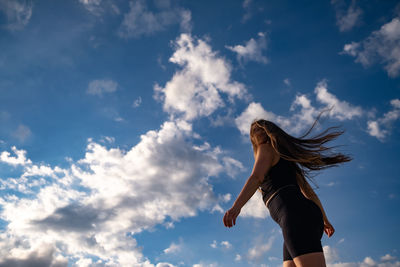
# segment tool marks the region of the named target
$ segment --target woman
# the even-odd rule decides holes
[[[328,132],[335,127],[329,128],[320,134],[312,138],[304,138],[309,134],[324,111],[322,111],[317,118],[312,126],[303,136],[296,138],[288,134],[272,122],[264,120],[259,120],[252,122],[250,130],[250,138],[253,148],[255,159],[253,170],[250,176],[232,207],[224,215],[223,222],[226,227],[231,227],[236,224],[236,219],[245,203],[251,198],[257,189],[261,190],[264,202],[269,210],[271,216],[281,227],[284,239],[283,250],[283,267],[289,267],[299,266],[316,267],[326,266],[321,243],[321,239],[324,231],[330,238],[335,231],[328,219],[319,199],[306,179],[310,179],[309,172],[335,166],[351,160],[348,156],[338,153],[322,154],[334,147],[324,147],[323,144],[334,139],[345,131]]]

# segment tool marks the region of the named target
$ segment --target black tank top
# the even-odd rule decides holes
[[[284,159],[281,156],[278,163],[271,167],[269,171],[265,176],[260,188],[262,190],[262,194],[264,203],[278,190],[283,187],[290,185],[294,185],[297,186],[295,163]]]

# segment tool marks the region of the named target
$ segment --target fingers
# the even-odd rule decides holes
[[[324,227],[324,232],[328,235],[326,236],[330,237],[334,234],[335,230],[330,224],[328,227],[328,225]]]
[[[236,224],[236,218],[235,214],[233,214],[228,210],[225,214],[223,218],[224,225],[225,227],[229,227],[229,228]]]
[[[228,216],[228,212],[226,212],[223,218],[224,226],[226,227],[230,227],[229,224]]]

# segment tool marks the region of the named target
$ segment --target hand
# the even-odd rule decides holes
[[[331,237],[334,234],[335,230],[332,225],[331,225],[329,221],[324,221],[324,232],[329,236],[327,237]]]
[[[241,210],[233,207],[232,208],[228,210],[225,214],[223,218],[223,220],[225,227],[231,227],[236,224],[236,219],[238,216]]]

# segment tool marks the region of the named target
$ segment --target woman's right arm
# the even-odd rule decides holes
[[[328,237],[331,237],[335,231],[335,230],[331,224],[328,219],[321,203],[317,195],[307,181],[306,182],[306,183],[301,186],[300,187],[302,192],[305,197],[315,202],[319,207],[320,208],[323,215],[324,225],[324,230]]]

